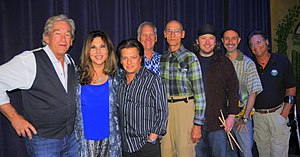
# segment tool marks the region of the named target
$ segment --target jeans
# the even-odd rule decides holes
[[[123,150],[123,157],[161,157],[160,141],[157,141],[156,144],[152,144],[148,142],[139,150],[135,152],[131,153],[125,152]]]
[[[74,132],[70,135],[66,135],[64,138],[60,139],[44,138],[34,134],[31,140],[27,137],[25,140],[28,156],[33,157],[78,157],[79,155],[78,150],[78,146]]]
[[[248,131],[245,130],[247,129],[244,129],[240,132],[237,131],[237,127],[234,127],[231,132],[232,132],[232,134],[236,139],[243,152],[240,152],[236,145],[235,145],[233,141],[232,140],[234,150],[232,151],[229,143],[227,139],[227,157],[237,157],[238,153],[240,157],[252,157],[252,149],[254,141],[253,140],[253,129],[252,120],[250,117],[249,120],[247,124]],[[239,118],[236,119],[239,120]]]
[[[205,126],[202,126],[202,136],[200,140],[197,144],[195,148],[196,152],[196,157],[226,157],[226,142],[227,136],[224,130],[220,130],[209,132],[206,131]]]

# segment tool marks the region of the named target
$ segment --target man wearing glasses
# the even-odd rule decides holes
[[[269,53],[269,43],[266,34],[260,30],[255,30],[250,33],[248,39],[249,46],[255,56],[254,61],[264,90],[257,96],[254,105],[255,110],[253,118],[254,126],[254,139],[257,145],[259,156],[268,157],[287,157],[288,155],[290,132],[290,127],[287,126],[289,112],[296,99],[296,80],[292,70],[292,65],[286,56],[274,53]]]
[[[202,75],[200,63],[195,55],[184,47],[181,42],[185,35],[185,31],[184,31],[181,23],[173,19],[172,21],[168,22],[164,31],[164,35],[169,45],[168,50],[161,56],[161,75],[165,80],[167,87],[169,114],[169,119],[167,127],[167,133],[162,140],[161,145],[162,157],[168,157],[179,156],[190,157],[195,156],[195,144],[201,139],[201,127],[204,123],[205,99],[204,89],[202,79]]]

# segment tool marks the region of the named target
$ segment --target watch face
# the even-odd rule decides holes
[[[242,119],[243,123],[246,123],[247,125],[248,119],[244,118],[243,118]]]

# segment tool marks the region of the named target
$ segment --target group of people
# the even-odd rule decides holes
[[[167,23],[164,30],[164,36],[168,44],[168,50],[163,53],[154,52],[154,48],[157,41],[157,28],[150,22],[143,22],[137,29],[137,39],[128,39],[121,41],[115,50],[111,39],[105,32],[97,31],[90,32],[85,39],[78,66],[67,53],[73,42],[75,35],[75,25],[73,20],[64,15],[58,15],[49,18],[44,26],[43,41],[45,47],[21,53],[8,62],[0,66],[0,110],[9,120],[19,136],[24,137],[26,145],[28,156],[83,156],[90,157],[94,156],[131,157],[205,157],[212,156],[216,157],[235,156],[252,157],[252,147],[255,140],[260,157],[288,157],[288,145],[289,139],[288,114],[295,101],[296,91],[296,82],[292,70],[290,61],[285,56],[269,52],[269,44],[268,39],[264,32],[258,30],[251,32],[248,38],[248,44],[254,55],[253,60],[243,54],[238,48],[241,38],[239,32],[234,29],[227,29],[223,31],[221,40],[226,50],[225,56],[217,51],[217,35],[213,26],[206,24],[201,26],[198,31],[195,42],[195,52],[186,49],[182,43],[186,33],[180,21],[172,20]],[[7,92],[16,89],[21,89],[24,111],[23,115],[17,113],[10,101]],[[228,140],[230,131],[235,138],[243,151],[239,151],[236,147],[231,151]],[[223,125],[219,120],[220,116],[225,116]]]

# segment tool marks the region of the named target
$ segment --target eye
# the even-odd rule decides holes
[[[106,45],[100,45],[100,49],[105,49],[106,47]]]

